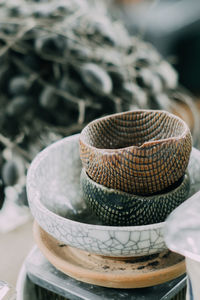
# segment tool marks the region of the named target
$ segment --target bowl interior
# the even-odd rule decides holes
[[[83,130],[81,134],[81,139],[86,143],[94,147],[101,149],[116,149],[123,148],[131,146],[135,146],[139,147],[146,142],[154,141],[163,139],[167,139],[173,137],[178,137],[182,135],[185,129],[185,125],[183,121],[175,116],[167,112],[161,111],[134,111],[121,114],[117,114],[99,119],[92,122],[87,126]]]
[[[31,169],[30,173],[31,188],[34,194],[39,194],[39,197],[42,204],[49,210],[60,216],[76,221],[80,221],[84,223],[93,224],[100,224],[96,217],[89,212],[88,214],[88,208],[81,196],[80,183],[81,163],[79,155],[78,135],[74,135],[67,144],[65,139],[58,142],[44,150],[43,152]]]

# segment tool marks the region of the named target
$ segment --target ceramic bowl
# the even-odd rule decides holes
[[[117,226],[107,226],[99,224],[97,218],[91,214],[81,196],[80,182],[81,164],[79,156],[79,135],[75,135],[66,138],[53,144],[44,150],[35,158],[30,167],[27,176],[27,187],[28,199],[31,211],[35,219],[43,229],[62,243],[93,253],[108,256],[124,257],[148,255],[154,253],[167,249],[163,238],[164,228],[164,222],[150,225],[121,227]],[[192,165],[188,167],[191,182],[190,188],[194,193],[196,188],[195,184],[199,179],[196,174],[200,172],[200,167],[197,173],[192,174],[194,167],[200,166],[200,162],[196,162],[199,155],[199,151],[195,150],[198,154],[191,156]]]
[[[188,173],[187,172],[177,185],[171,190],[162,194],[151,196],[142,196],[131,194],[108,188],[93,181],[87,174],[83,168],[81,175],[81,187],[83,198],[91,209],[104,224],[118,226],[141,225],[145,225],[163,222],[171,212],[185,200],[187,199],[189,192],[190,182]]]
[[[164,111],[146,110],[136,110],[107,116],[96,120],[88,124],[82,131],[80,137],[80,154],[83,165],[91,179],[98,183],[107,187],[139,195],[148,195],[156,193],[166,189],[180,179],[184,174],[188,164],[192,145],[191,134],[189,129],[185,122],[173,114]]]
[[[187,284],[187,295],[186,299],[189,300],[199,299],[200,291],[199,279],[200,277],[200,238],[199,240],[200,232],[200,192],[198,192],[189,199],[182,204],[167,218],[165,232],[165,240],[169,248],[173,251],[182,255],[186,258]],[[194,170],[197,171],[199,177],[199,170]]]

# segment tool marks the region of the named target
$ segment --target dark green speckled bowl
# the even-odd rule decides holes
[[[130,194],[109,188],[106,187],[95,182],[89,177],[83,168],[81,175],[81,186],[83,198],[92,210],[105,225],[120,226],[145,225],[163,222],[169,214],[187,198],[189,192],[190,182],[188,173],[186,173],[182,179],[173,187],[173,189],[164,193],[151,196],[141,196]]]

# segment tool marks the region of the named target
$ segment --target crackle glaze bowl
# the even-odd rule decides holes
[[[107,187],[139,195],[148,195],[157,193],[164,190],[179,180],[184,174],[188,164],[192,146],[192,140],[190,131],[185,122],[178,117],[166,111],[146,110],[137,110],[115,114],[94,120],[83,129],[80,136],[80,154],[83,166],[91,179],[98,183]]]
[[[166,248],[163,236],[165,222],[154,224],[139,226],[107,226],[100,224],[96,217],[92,215],[81,195],[80,183],[81,163],[79,156],[79,135],[74,135],[61,140],[48,147],[36,156],[29,169],[27,176],[27,187],[28,199],[31,211],[38,224],[47,232],[62,243],[93,253],[106,256],[121,257],[142,256],[160,252]],[[199,189],[199,179],[197,175],[200,173],[200,155],[198,150],[193,149],[188,168],[190,179],[190,195]]]
[[[82,169],[81,176],[81,187],[83,199],[102,222],[104,224],[118,226],[147,225],[162,222],[166,219],[169,214],[185,200],[186,200],[189,193],[190,182],[188,173],[187,172],[176,185],[172,187],[172,189],[164,193],[152,196],[143,196],[131,194],[108,188],[95,182],[89,177],[84,169]]]

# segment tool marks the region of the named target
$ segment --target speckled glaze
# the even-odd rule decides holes
[[[91,180],[83,168],[81,175],[81,187],[83,198],[91,209],[96,214],[103,224],[118,226],[146,225],[163,222],[169,214],[187,198],[190,184],[189,175],[186,173],[184,177],[181,181],[178,186],[174,187],[174,189],[168,192],[161,194],[147,197],[130,194],[116,190],[110,189]]]
[[[83,165],[91,179],[98,183],[107,187],[139,195],[148,195],[156,193],[166,189],[180,179],[184,174],[188,164],[192,146],[191,133],[186,123],[174,115],[164,111],[146,110],[138,110],[134,111],[116,114],[98,119],[88,124],[82,131],[80,137],[80,154]]]
[[[32,214],[41,227],[47,232],[61,242],[89,252],[107,256],[126,257],[147,255],[160,252],[166,248],[163,236],[165,223],[160,223],[141,226],[131,226],[123,227],[99,225],[97,219],[92,216],[84,202],[81,196],[80,185],[81,162],[79,156],[79,134],[66,138],[50,146],[36,156],[29,169],[27,177],[27,186],[28,198]],[[190,189],[190,195],[197,190],[196,184],[199,179],[200,167],[200,155],[198,150],[194,149],[194,156],[191,156],[191,162],[188,167],[191,182]]]

